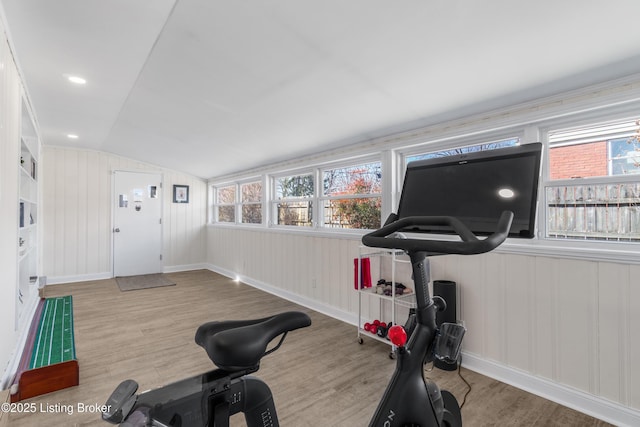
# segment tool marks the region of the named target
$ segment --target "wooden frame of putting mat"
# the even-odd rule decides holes
[[[18,373],[11,390],[11,402],[17,402],[32,397],[74,386],[79,384],[79,366],[76,358],[73,321],[73,305],[71,296],[42,299],[34,317],[39,322],[33,322],[30,329],[29,338],[25,346]]]

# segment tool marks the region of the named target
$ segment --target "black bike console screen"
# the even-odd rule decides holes
[[[503,211],[508,210],[515,214],[509,237],[530,238],[534,236],[538,183],[540,173],[541,143],[534,143],[506,148],[453,155],[412,162],[407,167],[398,213],[399,218],[414,216],[453,216],[462,221],[475,235],[488,235],[494,232],[499,218]],[[452,233],[446,226],[421,226],[401,231],[431,233]]]

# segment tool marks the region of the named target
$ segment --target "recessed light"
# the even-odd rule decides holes
[[[74,134],[67,134],[67,137],[70,139],[78,139],[79,137],[78,135]]]
[[[75,84],[82,85],[86,84],[86,79],[83,78],[78,76],[72,75],[68,75],[67,78],[69,81]]]

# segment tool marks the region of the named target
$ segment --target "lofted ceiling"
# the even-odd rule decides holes
[[[535,1],[489,0],[484,1],[460,0],[254,0],[232,1],[198,0],[0,0],[9,35],[38,121],[43,145],[78,147],[109,152],[205,178],[221,176],[439,121],[500,107],[640,72],[640,3],[636,0],[545,0]],[[87,84],[77,86],[66,79],[71,75],[83,76]]]

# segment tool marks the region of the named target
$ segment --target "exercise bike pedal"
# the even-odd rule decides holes
[[[114,424],[119,424],[128,416],[137,399],[136,392],[138,388],[138,384],[133,380],[128,379],[120,383],[107,400],[105,404],[105,410],[102,414],[102,419]]]

